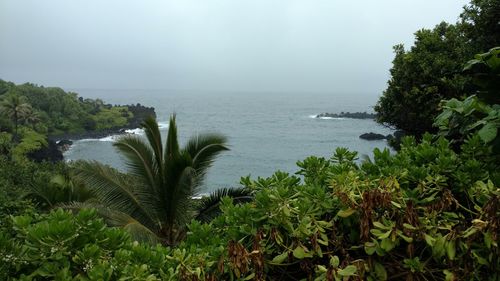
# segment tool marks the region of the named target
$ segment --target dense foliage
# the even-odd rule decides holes
[[[497,47],[484,54],[478,54],[475,59],[469,61],[465,69],[466,73],[472,77],[472,80],[476,87],[476,95],[471,96],[462,101],[455,99],[445,101],[442,106],[443,112],[435,119],[435,126],[439,128],[440,134],[445,136],[449,139],[456,145],[460,145],[472,134],[477,134],[485,144],[492,145],[493,153],[500,156],[500,134],[498,133],[500,126],[500,47]]]
[[[36,161],[48,160],[53,162],[62,160],[62,155],[58,150],[55,143],[49,140],[52,137],[79,137],[104,135],[117,132],[124,128],[137,128],[145,117],[155,116],[154,109],[139,105],[120,106],[105,104],[101,99],[84,99],[75,93],[65,91],[59,88],[38,86],[30,83],[19,85],[10,82],[6,82],[0,79],[0,154],[23,161],[29,158]]]
[[[292,280],[310,279],[323,280],[342,280],[349,276],[353,279],[380,280],[401,279],[414,280],[496,280],[500,277],[498,237],[500,225],[500,162],[489,160],[488,148],[476,134],[463,143],[460,154],[454,151],[447,140],[426,135],[419,145],[411,138],[406,138],[399,153],[392,156],[388,150],[375,150],[372,160],[356,163],[356,153],[339,147],[331,159],[310,157],[298,163],[301,177],[278,172],[271,177],[254,180],[243,178],[241,183],[254,191],[255,201],[244,204],[235,204],[228,198],[221,206],[223,214],[208,224],[191,222],[186,240],[174,249],[147,246],[131,242],[127,235],[120,231],[106,228],[93,212],[86,211],[75,217],[62,211],[56,211],[47,216],[30,216],[12,217],[14,227],[2,237],[3,273],[24,280],[51,279],[67,280],[71,276],[79,280],[117,280],[125,275],[132,280],[170,280],[219,280],[223,279]]]
[[[223,190],[197,204],[191,198],[215,156],[226,148],[224,137],[214,135],[191,139],[183,149],[178,145],[175,121],[171,121],[165,147],[163,146],[156,122],[151,118],[144,123],[147,142],[130,136],[115,144],[127,157],[131,173],[125,174],[96,163],[85,163],[70,167],[63,163],[33,163],[26,155],[44,144],[46,133],[105,128],[130,117],[124,108],[102,105],[100,101],[82,100],[59,89],[38,87],[29,84],[18,86],[0,81],[0,130],[0,280],[336,280],[447,280],[500,280],[500,107],[499,102],[500,48],[483,48],[489,44],[500,45],[498,34],[499,0],[472,0],[455,26],[443,23],[432,29],[416,32],[417,40],[410,52],[398,45],[389,87],[377,106],[380,120],[418,135],[402,139],[399,153],[375,149],[372,157],[359,161],[357,153],[338,147],[330,159],[312,156],[298,162],[298,171],[293,175],[279,171],[268,178],[241,178],[241,185],[253,195],[242,194],[245,200],[221,196],[236,194]],[[136,229],[149,231],[157,238],[139,242],[143,238]],[[60,100],[47,102],[54,114],[43,111],[43,101],[54,97]],[[474,50],[485,51],[465,64]],[[437,134],[424,133],[434,123]],[[440,115],[437,104],[441,98],[451,98],[442,102]]]
[[[469,77],[461,73],[464,65],[475,53],[484,52],[496,46],[500,46],[500,26],[497,21],[500,16],[500,0],[475,0],[465,7],[458,23],[454,24],[440,23],[433,30],[423,29],[416,32],[414,45],[407,51],[402,44],[394,46],[395,56],[390,72],[391,76],[386,89],[375,107],[379,122],[403,130],[407,133],[420,137],[426,132],[436,132],[437,130],[433,125],[433,120],[439,113],[439,105],[441,100],[455,98],[460,99],[472,93]]]
[[[29,121],[28,116],[36,115],[36,122],[32,122],[35,128],[42,133],[46,132],[50,134],[73,133],[124,126],[133,115],[129,110],[127,106],[112,106],[103,102],[102,100],[84,99],[72,92],[66,92],[60,88],[38,86],[29,83],[18,85],[0,80],[0,99],[4,99],[21,98],[30,108],[29,113],[15,119],[14,123],[21,122],[28,125]],[[9,124],[1,124],[8,129]]]
[[[110,104],[105,104],[101,99],[85,99],[72,92],[66,92],[60,88],[38,86],[30,83],[19,85],[13,83],[0,80],[0,99],[5,101],[18,100],[18,104],[21,103],[25,105],[25,109],[20,111],[18,115],[10,114],[13,124],[9,124],[4,118],[0,124],[0,128],[9,129],[14,125],[20,124],[29,125],[38,132],[54,135],[65,133],[77,133],[123,127],[131,122],[135,122],[134,113],[141,119],[145,118],[147,114],[151,114],[150,110],[140,105],[132,106],[113,106]],[[140,112],[141,109],[146,112]]]

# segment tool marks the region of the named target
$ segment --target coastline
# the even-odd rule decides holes
[[[88,131],[77,133],[67,133],[55,135],[48,135],[48,139],[57,142],[66,140],[75,141],[85,139],[98,139],[114,135],[126,134],[126,130],[131,130],[140,128],[140,126],[136,126],[136,124],[130,124],[130,125],[96,131]]]
[[[123,126],[108,128],[109,129],[87,131],[75,133],[65,133],[54,135],[49,135],[48,139],[56,142],[63,140],[67,140],[74,141],[84,139],[97,139],[107,137],[112,135],[116,135],[125,134],[127,130],[132,130],[141,128],[141,124],[143,120],[150,116],[156,117],[156,113],[154,107],[147,107],[138,103],[136,104],[126,105],[133,115],[133,117],[129,119],[127,124]]]

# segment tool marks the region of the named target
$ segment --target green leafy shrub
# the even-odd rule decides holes
[[[476,87],[475,95],[468,97],[462,101],[455,99],[444,101],[442,106],[443,110],[441,114],[436,118],[434,125],[439,128],[440,134],[445,136],[457,144],[461,144],[468,138],[475,135],[479,136],[485,146],[491,147],[494,154],[500,155],[500,135],[498,132],[500,125],[500,47],[496,47],[483,54],[476,55],[474,59],[468,62],[464,68],[464,72],[470,76]]]
[[[295,176],[280,171],[268,178],[241,178],[242,185],[254,191],[254,201],[244,204],[235,204],[227,196],[221,203],[222,214],[209,223],[194,221],[189,224],[186,239],[174,249],[132,242],[123,230],[106,227],[95,211],[84,210],[76,216],[61,210],[56,210],[47,215],[25,215],[12,218],[13,226],[0,235],[0,256],[4,262],[0,268],[3,276],[21,280],[71,279],[82,280],[197,280],[385,280],[391,279],[436,280],[496,280],[500,277],[499,258],[500,209],[499,162],[489,162],[480,138],[476,136],[465,141],[457,153],[446,139],[425,135],[419,144],[412,138],[403,139],[401,151],[393,155],[387,150],[374,150],[373,158],[360,163],[356,163],[356,153],[340,147],[330,159],[311,157],[297,164],[301,167]]]
[[[190,235],[181,247],[198,247],[219,258],[218,269],[212,268],[220,279],[238,278],[280,280],[314,279],[319,280],[342,280],[350,276],[364,280],[387,280],[389,276],[397,279],[430,280],[497,280],[500,276],[498,265],[499,260],[498,237],[500,208],[499,199],[498,163],[488,163],[478,159],[483,154],[479,138],[473,138],[462,145],[462,153],[456,154],[444,138],[433,140],[431,135],[425,135],[420,145],[411,138],[404,139],[400,153],[392,156],[388,150],[375,150],[373,159],[358,165],[354,162],[355,153],[339,148],[331,159],[311,157],[300,163],[299,174],[304,176],[304,183],[296,176],[278,172],[271,177],[254,180],[243,178],[241,183],[255,191],[255,202],[243,205],[234,205],[227,199],[222,206],[223,215],[208,225],[195,222],[190,225]]]
[[[76,215],[58,208],[47,215],[27,215],[12,217],[14,234],[0,232],[0,279],[5,280],[150,280],[205,280],[207,276],[203,269],[203,265],[211,266],[215,263],[206,259],[206,253],[198,254],[189,252],[185,249],[171,249],[159,246],[152,246],[131,241],[127,232],[121,229],[107,227],[94,210],[83,210]]]

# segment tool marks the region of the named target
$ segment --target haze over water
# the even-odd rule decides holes
[[[366,155],[376,146],[385,147],[385,141],[369,142],[358,139],[359,134],[372,131],[385,134],[390,132],[370,120],[322,120],[309,117],[322,112],[370,111],[386,87],[393,54],[392,45],[403,43],[408,49],[414,40],[414,32],[422,28],[432,28],[442,21],[455,22],[467,0],[394,0],[372,1],[288,0],[150,0],[146,1],[108,0],[69,1],[65,0],[0,0],[0,79],[21,83],[29,82],[41,85],[73,89],[85,98],[100,98],[109,103],[124,104],[142,103],[156,108],[160,122],[167,122],[171,113],[177,112],[180,135],[183,140],[196,132],[217,131],[228,136],[231,149],[216,162],[208,177],[208,188],[233,185],[244,175],[267,176],[279,169],[291,172],[296,171],[295,162],[311,155],[330,156],[335,147],[343,145]],[[96,159],[117,167],[122,165],[110,141],[81,141],[66,154],[70,158]],[[180,89],[178,90],[131,90],[131,89]],[[88,90],[124,88],[130,90]]]
[[[177,116],[178,131],[181,143],[185,143],[188,137],[200,132],[220,132],[229,138],[230,151],[224,152],[215,162],[208,175],[204,192],[221,187],[237,186],[241,176],[250,175],[255,178],[259,176],[269,176],[277,170],[295,173],[298,169],[295,163],[311,155],[330,157],[335,148],[341,146],[359,151],[360,155],[370,154],[375,147],[386,148],[386,141],[368,141],[359,139],[360,134],[370,132],[389,134],[390,130],[370,120],[340,119],[316,119],[311,116],[325,112],[338,113],[342,111],[364,111],[371,112],[376,100],[373,96],[364,94],[320,93],[271,93],[199,92],[157,90],[104,90],[72,89],[84,97],[101,98],[110,103],[117,104],[139,103],[155,107],[159,121],[165,125],[170,115],[175,112]],[[100,161],[124,170],[123,162],[112,146],[111,137],[99,140],[85,140],[76,142],[66,154],[67,159],[91,159]],[[165,138],[167,128],[163,126],[161,137]]]

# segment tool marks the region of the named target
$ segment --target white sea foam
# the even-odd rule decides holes
[[[347,118],[341,117],[332,117],[326,116],[316,117],[319,115],[315,114],[314,115],[310,115],[307,117],[311,118],[325,120],[344,120]]]
[[[81,139],[74,141],[74,143],[79,142],[94,142],[100,140],[98,139],[94,139],[88,138],[86,139]],[[73,143],[72,147],[74,145]]]
[[[113,142],[117,140],[120,135],[109,135],[111,136],[102,137],[104,138],[99,138],[98,141],[109,142]]]
[[[144,130],[140,128],[137,128],[133,129],[129,129],[125,130],[125,133],[129,134],[144,135]]]
[[[199,200],[210,195],[209,193],[201,193],[196,195],[195,195],[190,198],[194,199]]]
[[[169,126],[169,122],[158,122],[159,129],[167,129]]]
[[[113,135],[110,135],[105,137],[99,138],[89,138],[77,140],[76,142],[113,142],[117,141],[120,137],[124,135],[125,134],[117,134]],[[145,134],[144,130],[141,128],[136,128],[134,129],[127,129],[123,131],[127,134],[136,135],[137,135],[141,136]],[[167,129],[169,126],[168,122],[159,122],[158,125],[159,129]]]

